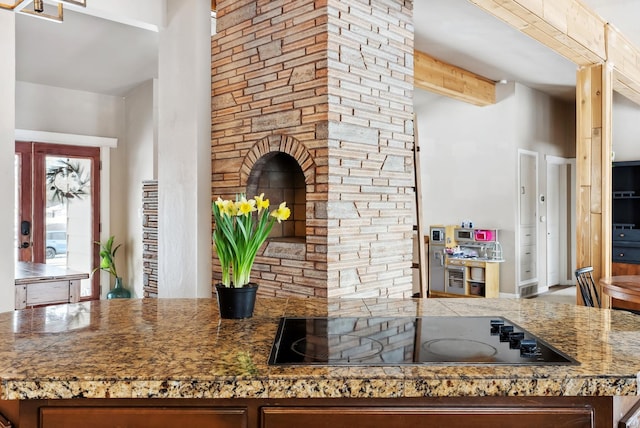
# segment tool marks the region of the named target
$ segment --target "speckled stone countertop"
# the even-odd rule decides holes
[[[640,366],[640,317],[626,312],[595,309],[530,300],[508,299],[437,299],[415,300],[367,299],[329,300],[270,298],[259,297],[253,318],[244,320],[220,320],[215,299],[169,299],[115,300],[53,306],[0,314],[0,399],[113,398],[204,398],[381,397],[476,396],[637,395]],[[504,316],[579,361],[581,365],[559,366],[415,365],[360,367],[297,366],[268,366],[267,361],[280,316]]]

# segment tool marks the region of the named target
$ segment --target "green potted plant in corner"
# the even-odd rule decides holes
[[[245,194],[238,194],[235,201],[218,198],[212,205],[215,223],[213,238],[216,253],[220,262],[222,274],[222,282],[216,285],[216,291],[221,318],[247,318],[252,316],[258,284],[250,282],[251,271],[258,251],[272,230],[275,221],[281,222],[289,218],[290,210],[283,201],[276,209],[269,211],[269,200],[264,198],[264,194],[247,200]]]
[[[105,243],[96,242],[97,245],[100,245],[100,250],[99,254],[101,259],[100,265],[93,270],[92,274],[99,270],[105,271],[115,278],[115,287],[109,291],[107,295],[107,299],[122,298],[131,298],[131,292],[122,286],[122,278],[118,275],[115,263],[115,258],[117,250],[123,245],[119,244],[113,248],[115,238],[112,234]]]

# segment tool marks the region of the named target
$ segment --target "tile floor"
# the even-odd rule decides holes
[[[572,286],[555,286],[551,287],[549,291],[545,293],[536,296],[531,298],[538,299],[553,302],[569,304],[576,304],[576,285]]]

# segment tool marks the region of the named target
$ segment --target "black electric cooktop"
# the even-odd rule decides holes
[[[560,365],[580,363],[503,317],[427,317],[416,317],[290,318],[281,318],[269,361],[269,365],[361,365],[448,364]]]

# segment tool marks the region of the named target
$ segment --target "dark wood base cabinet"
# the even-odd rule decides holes
[[[16,428],[72,428],[89,427],[154,428],[158,427],[223,428],[382,428],[449,427],[464,428],[505,427],[532,428],[559,427],[566,428],[611,427],[613,419],[613,397],[478,397],[452,398],[387,399],[218,399],[149,399],[145,400],[113,399],[33,400],[19,401],[19,417],[11,421]],[[0,402],[0,410],[14,408],[2,406],[8,402]],[[9,416],[17,417],[12,410]]]
[[[556,407],[526,408],[500,407],[486,408],[455,406],[453,407],[409,407],[405,408],[391,407],[348,407],[310,408],[264,407],[261,412],[263,428],[280,428],[296,426],[308,428],[353,428],[375,428],[390,427],[403,428],[426,427],[466,427],[483,428],[506,427],[531,428],[548,427],[594,427],[595,410],[588,407],[572,407],[560,408]]]
[[[145,428],[160,427],[178,427],[201,428],[213,427],[220,428],[228,428],[247,427],[247,420],[246,409],[204,408],[187,408],[129,407],[116,408],[104,407],[45,407],[40,409],[40,426],[48,428],[81,428],[85,427],[100,428],[127,427]]]

